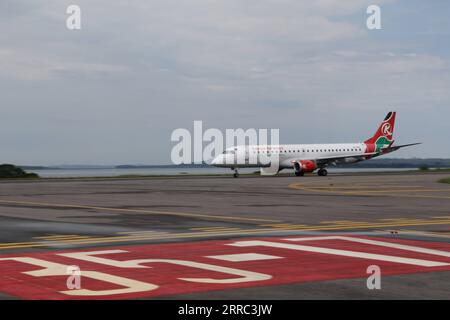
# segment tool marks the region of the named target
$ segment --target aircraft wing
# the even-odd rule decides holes
[[[343,155],[327,157],[314,158],[310,159],[291,159],[291,162],[294,163],[298,161],[307,160],[313,161],[314,162],[319,166],[329,165],[333,165],[349,163],[353,163],[369,159],[378,155],[379,155],[379,153],[373,152],[371,153],[357,154],[347,155]]]
[[[316,162],[318,166],[323,165],[333,165],[345,163],[353,163],[369,159],[375,156],[379,155],[379,153],[373,152],[371,153],[367,153],[354,155],[356,154],[350,155],[343,155],[331,157],[316,158],[315,161]]]

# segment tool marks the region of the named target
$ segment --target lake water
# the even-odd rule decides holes
[[[47,178],[91,177],[104,177],[130,175],[170,175],[203,174],[231,174],[234,172],[229,169],[223,168],[208,167],[206,168],[130,168],[122,169],[106,168],[84,169],[55,169],[29,170],[27,171],[37,173],[40,177]],[[415,170],[415,168],[403,168],[399,169],[387,168],[330,168],[327,170],[331,173],[369,172],[378,172],[401,171]],[[238,171],[243,174],[257,171],[257,168],[245,168]],[[293,172],[293,170],[288,170],[286,169],[281,172]]]

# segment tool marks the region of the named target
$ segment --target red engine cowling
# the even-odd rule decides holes
[[[310,160],[300,160],[295,163],[295,168],[297,171],[306,172],[313,172],[316,168],[317,170],[317,165],[314,161]]]

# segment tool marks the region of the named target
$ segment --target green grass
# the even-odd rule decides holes
[[[444,183],[450,184],[450,178],[445,178],[440,180],[437,182]]]

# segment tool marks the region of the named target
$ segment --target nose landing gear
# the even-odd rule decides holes
[[[234,172],[233,176],[234,178],[238,178],[239,177],[239,173],[237,168],[233,168],[231,169],[235,171]]]

